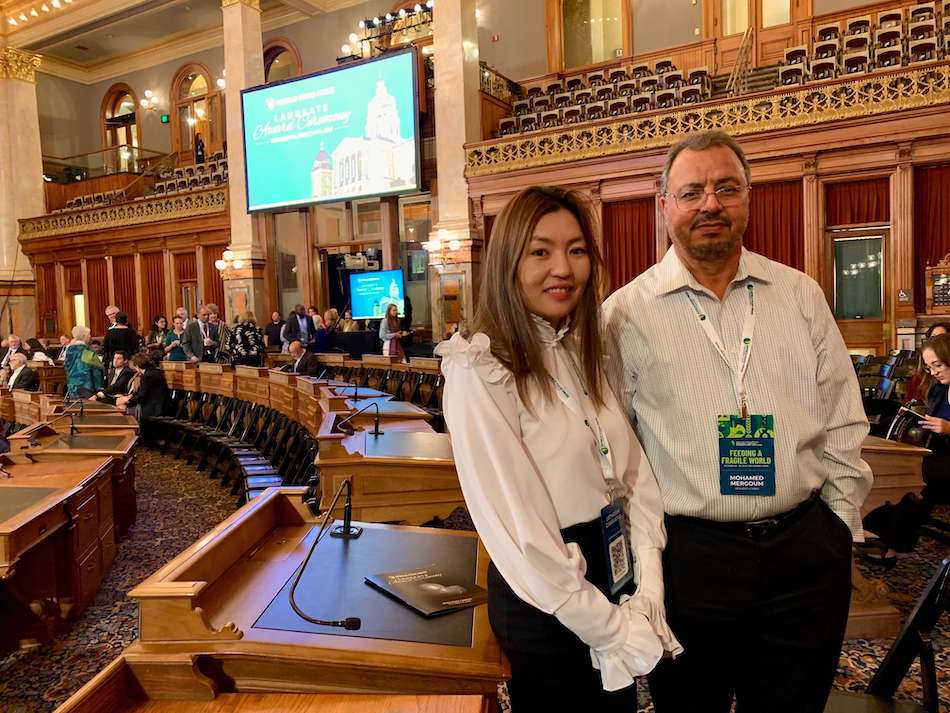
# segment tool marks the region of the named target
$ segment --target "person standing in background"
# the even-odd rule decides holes
[[[194,148],[195,158],[195,163],[199,165],[203,164],[205,161],[205,144],[201,133],[195,133],[195,140]]]
[[[271,348],[277,346],[281,346],[281,332],[285,322],[281,317],[280,312],[274,311],[271,315],[271,319],[264,329],[264,337],[266,347]]]

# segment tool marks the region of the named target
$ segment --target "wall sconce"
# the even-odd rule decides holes
[[[148,111],[152,111],[156,109],[159,103],[159,99],[152,91],[147,89],[144,93],[144,97],[139,102],[140,106]]]
[[[233,269],[238,271],[244,267],[244,261],[240,259],[236,259],[233,250],[226,250],[223,252],[222,259],[215,260],[215,268],[222,272]]]
[[[441,262],[452,262],[452,257],[451,253],[457,251],[461,248],[461,241],[454,239],[447,239],[449,234],[445,228],[441,228],[434,239],[422,243],[422,247],[431,255],[436,255]]]
[[[225,89],[226,85],[226,81],[224,77],[223,77],[216,79],[216,84],[218,88],[222,90]]]

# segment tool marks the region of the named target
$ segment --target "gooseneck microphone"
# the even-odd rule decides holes
[[[376,411],[374,425],[374,429],[370,433],[371,435],[376,436],[384,435],[384,432],[379,430],[380,420],[380,411],[378,403],[376,401],[372,401],[365,406],[357,410],[352,414],[343,419],[336,424],[338,428],[344,424],[348,424],[351,420],[371,407],[375,407]]]
[[[303,619],[308,622],[322,626],[336,627],[348,630],[358,630],[362,627],[360,617],[349,617],[337,620],[327,620],[311,617],[300,609],[295,600],[296,589],[305,570],[315,550],[326,530],[329,519],[345,487],[351,488],[350,480],[346,478],[337,490],[331,503],[325,513],[316,537],[303,563],[295,576],[289,594],[289,602],[294,612]]]

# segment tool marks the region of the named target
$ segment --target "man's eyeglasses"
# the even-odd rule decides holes
[[[708,195],[714,195],[718,203],[725,208],[737,205],[742,202],[747,192],[751,190],[751,186],[743,186],[729,185],[721,187],[710,193],[705,191],[691,190],[684,190],[677,193],[667,193],[666,195],[673,197],[676,204],[681,210],[699,210],[706,202]]]

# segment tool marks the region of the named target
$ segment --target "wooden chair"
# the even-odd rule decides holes
[[[587,115],[587,119],[592,121],[602,119],[606,117],[607,113],[605,102],[595,102],[588,105],[586,109]]]
[[[605,73],[602,71],[595,71],[587,74],[586,78],[587,86],[593,88],[601,85],[606,82]]]
[[[898,45],[897,47],[885,47],[877,50],[875,66],[876,69],[888,69],[902,65],[903,59],[903,51]]]
[[[653,97],[652,93],[641,93],[634,96],[631,101],[632,110],[638,113],[648,111],[653,109]]]
[[[581,77],[574,76],[576,77],[571,77],[566,80],[565,87],[567,91],[572,92],[576,91],[584,87],[584,83]]]
[[[652,68],[648,64],[642,63],[634,65],[630,68],[629,75],[632,79],[640,79],[651,75],[654,73]]]
[[[833,690],[824,709],[825,713],[938,713],[940,708],[936,674],[935,658],[930,636],[942,614],[950,608],[950,560],[943,560],[923,591],[913,611],[889,650],[879,668],[872,678],[865,694]],[[919,657],[920,662],[923,696],[923,705],[893,700],[893,696],[913,663]]]
[[[608,79],[610,83],[618,84],[621,82],[626,81],[627,77],[626,71],[622,67],[611,69],[608,73]]]
[[[922,62],[932,61],[937,59],[937,44],[935,38],[927,38],[923,39],[910,41],[908,45],[908,57],[911,64]]]
[[[909,21],[912,23],[922,20],[928,19],[933,20],[936,14],[935,2],[927,2],[925,3],[920,3],[910,8],[909,15]]]
[[[610,84],[604,84],[597,86],[594,90],[596,101],[607,102],[614,98],[614,86]]]
[[[675,64],[673,62],[672,58],[664,58],[655,62],[654,68],[655,74],[664,74],[668,72],[676,70]]]
[[[812,80],[823,80],[836,78],[838,74],[838,67],[837,58],[831,58],[819,59],[814,62],[811,76]]]
[[[805,69],[805,65],[801,64],[795,64],[778,68],[778,80],[780,85],[786,86],[799,84],[803,84],[806,80]]]
[[[529,113],[531,104],[529,100],[517,100],[512,104],[512,108],[514,116],[521,116]]]
[[[784,51],[784,62],[786,65],[801,64],[807,64],[808,60],[808,49],[807,45],[801,45],[789,48]]]
[[[711,79],[707,67],[703,66],[690,70],[688,74],[688,84],[691,86],[699,86],[703,97],[707,96],[711,90]]]
[[[903,28],[899,26],[891,26],[876,31],[874,44],[876,48],[894,47],[902,45],[904,35]]]
[[[869,71],[870,63],[869,51],[866,47],[865,49],[852,52],[845,54],[842,59],[842,63],[846,74],[863,73]]]
[[[698,103],[704,100],[704,95],[700,87],[696,85],[688,85],[680,88],[680,101],[684,104]]]
[[[816,30],[816,41],[826,41],[832,39],[837,39],[841,37],[841,28],[840,23],[835,22],[819,26]]]
[[[546,129],[558,127],[561,123],[561,112],[558,110],[553,110],[549,111],[541,112],[541,127]]]
[[[584,88],[574,91],[574,104],[584,105],[593,101],[593,93],[591,89],[587,88]]]
[[[838,38],[825,40],[816,42],[814,46],[814,60],[825,59],[836,59],[840,48],[840,42]]]
[[[580,123],[583,119],[583,107],[576,105],[564,109],[563,114],[563,123],[566,125]]]
[[[669,109],[677,105],[678,93],[676,89],[663,89],[656,92],[656,106],[660,109]]]
[[[562,93],[564,91],[563,82],[560,80],[548,82],[545,87],[545,92],[550,95],[554,95]]]
[[[624,96],[623,98],[615,99],[608,103],[608,114],[612,117],[617,117],[628,113],[629,109],[628,99]]]
[[[660,78],[656,75],[651,75],[649,76],[641,77],[639,81],[640,92],[653,92],[660,88]]]
[[[861,34],[866,32],[869,33],[871,29],[871,20],[870,16],[862,16],[848,19],[846,26],[846,35],[854,35]]]
[[[499,123],[499,136],[505,136],[513,134],[517,132],[516,120],[513,118],[502,118]]]
[[[553,96],[554,107],[560,109],[570,106],[573,102],[573,95],[569,92],[562,92]]]

